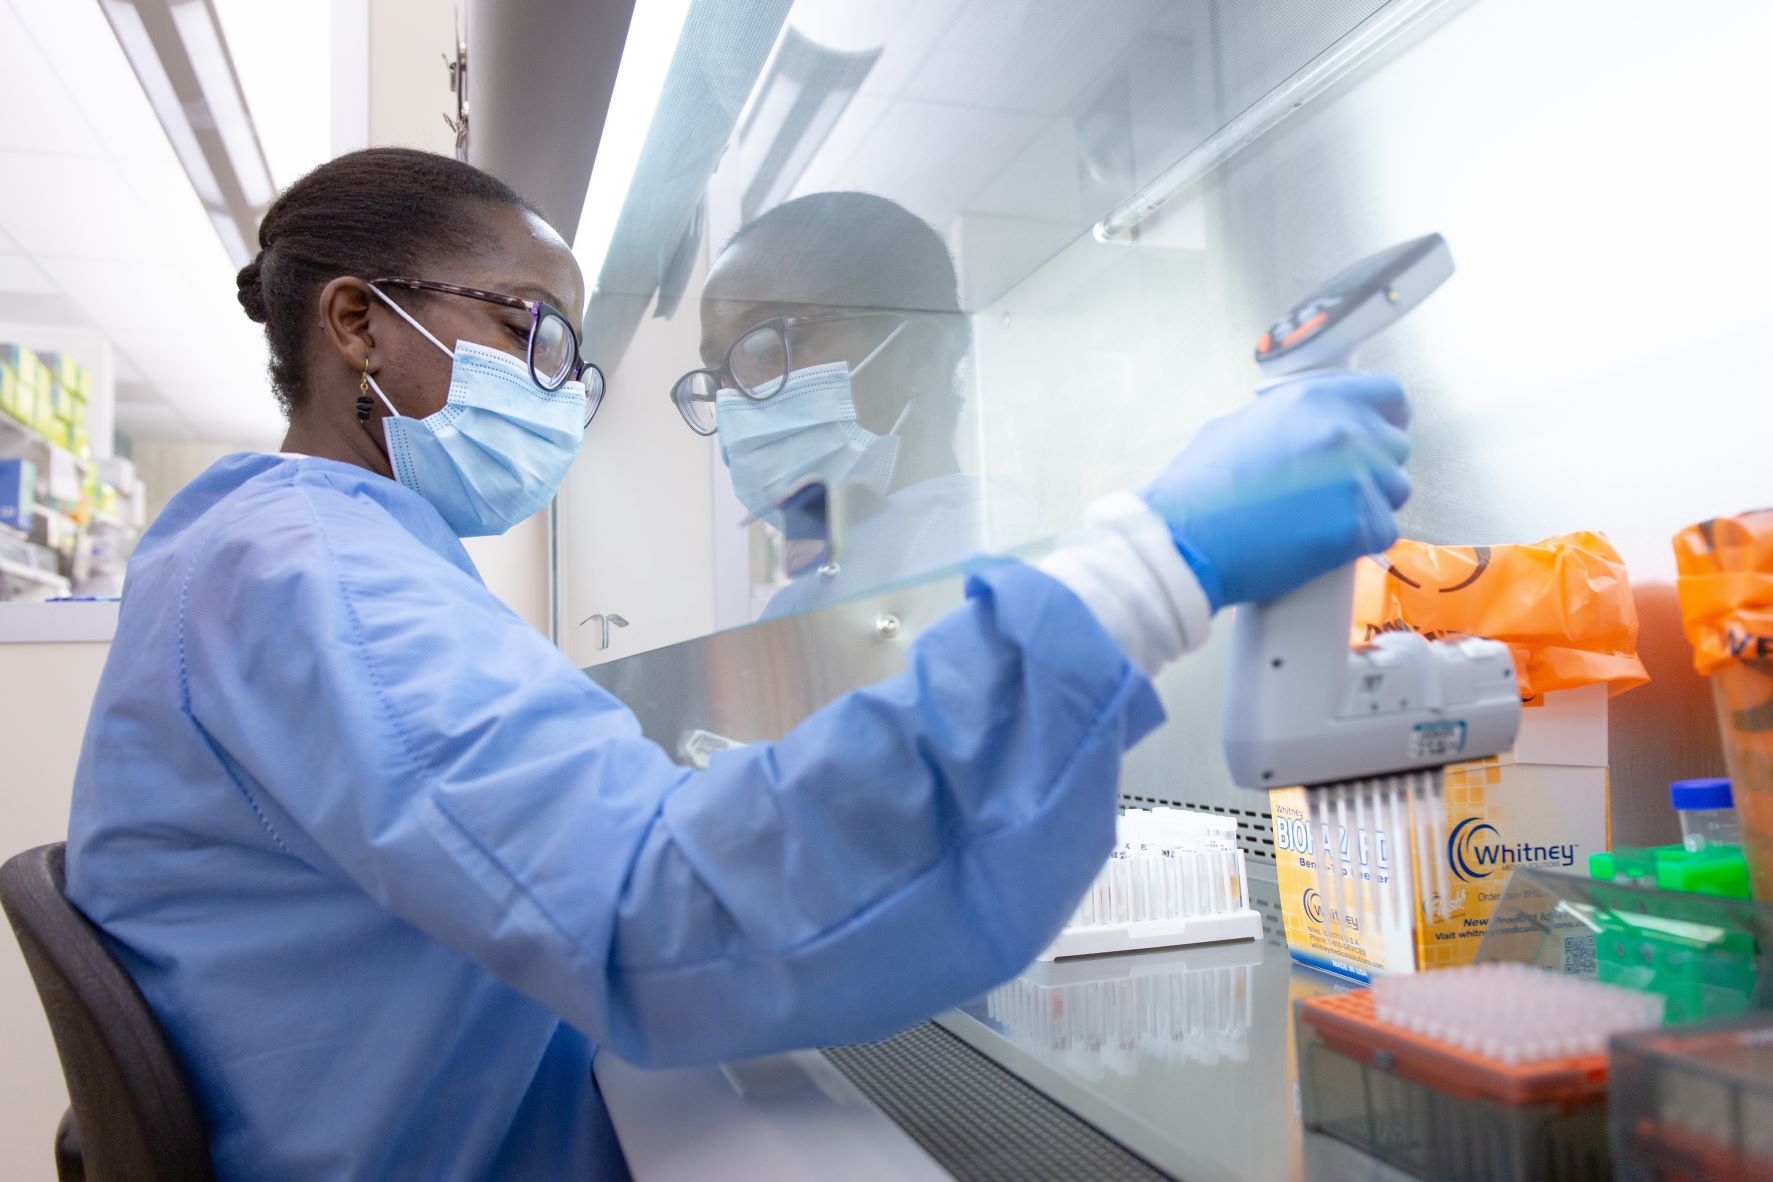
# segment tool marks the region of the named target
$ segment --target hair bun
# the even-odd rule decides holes
[[[250,320],[262,324],[267,322],[269,313],[262,282],[262,264],[264,256],[262,251],[236,274],[237,298]]]

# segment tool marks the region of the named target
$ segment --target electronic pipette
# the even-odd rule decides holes
[[[1260,790],[1304,784],[1317,886],[1340,930],[1354,901],[1364,924],[1373,916],[1381,926],[1411,924],[1417,899],[1430,918],[1441,915],[1450,896],[1444,858],[1445,818],[1441,768],[1451,762],[1489,757],[1513,746],[1521,710],[1511,654],[1503,643],[1473,637],[1431,641],[1409,631],[1385,632],[1362,647],[1349,647],[1356,570],[1351,563],[1271,602],[1240,607],[1235,614],[1222,743],[1233,778],[1241,786]],[[1382,251],[1349,268],[1301,302],[1262,336],[1255,355],[1270,387],[1311,372],[1348,367],[1357,346],[1413,309],[1454,273],[1445,239],[1434,233]]]

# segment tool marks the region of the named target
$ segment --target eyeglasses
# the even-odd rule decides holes
[[[899,312],[846,312],[802,316],[776,317],[751,327],[733,343],[719,369],[698,368],[685,373],[672,385],[671,398],[688,426],[699,435],[710,436],[716,433],[716,404],[719,389],[733,389],[755,401],[764,401],[781,391],[794,367],[791,331],[808,325],[871,320],[890,324],[881,344],[911,318]],[[873,352],[850,370],[853,375],[874,356]]]
[[[586,387],[587,409],[584,423],[588,426],[600,406],[605,390],[604,376],[599,366],[579,359],[580,343],[576,332],[566,315],[547,302],[441,282],[397,277],[385,277],[373,281],[372,285],[442,293],[527,310],[531,318],[525,357],[532,377],[538,387],[546,391],[559,390],[567,381],[582,381]]]

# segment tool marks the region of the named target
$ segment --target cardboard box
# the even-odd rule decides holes
[[[49,437],[54,425],[59,421],[56,416],[56,406],[52,384],[35,387],[33,415],[30,426],[40,434]]]
[[[14,367],[21,385],[34,393],[41,392],[51,384],[51,374],[38,355],[32,349],[19,345],[0,346],[0,360],[6,360]]]
[[[128,490],[137,482],[137,473],[133,463],[127,456],[113,455],[99,461],[97,474],[100,480],[115,486],[120,490]]]
[[[77,398],[86,399],[90,390],[90,374],[86,367],[66,353],[48,354],[44,359],[56,383]]]
[[[1311,835],[1303,788],[1277,789],[1270,793],[1284,924],[1290,951],[1299,962],[1363,981],[1376,972],[1398,973],[1466,964],[1472,960],[1512,868],[1524,865],[1582,874],[1590,854],[1610,849],[1606,685],[1546,694],[1544,706],[1525,709],[1515,750],[1500,757],[1449,766],[1445,773],[1446,824],[1433,850],[1418,848],[1411,834],[1392,835],[1378,817],[1327,826]],[[1411,921],[1383,931],[1377,916],[1362,914],[1354,866],[1376,883],[1388,882],[1394,864],[1406,875],[1415,859],[1436,858],[1446,891],[1438,909],[1421,900]],[[1314,852],[1333,839],[1346,854],[1334,864],[1347,866],[1340,909],[1318,887]]]
[[[0,523],[22,531],[31,531],[36,488],[36,467],[27,459],[0,459]]]
[[[20,410],[23,404],[21,399],[22,387],[18,379],[16,369],[10,362],[0,361],[0,411],[23,424],[30,418],[30,412]]]

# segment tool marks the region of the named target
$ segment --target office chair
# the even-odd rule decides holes
[[[48,1017],[72,1104],[55,1136],[58,1178],[88,1182],[207,1182],[214,1177],[206,1136],[193,1093],[157,1019],[123,968],[110,953],[97,930],[64,895],[64,842],[26,850],[0,866],[0,901],[17,938]]]

